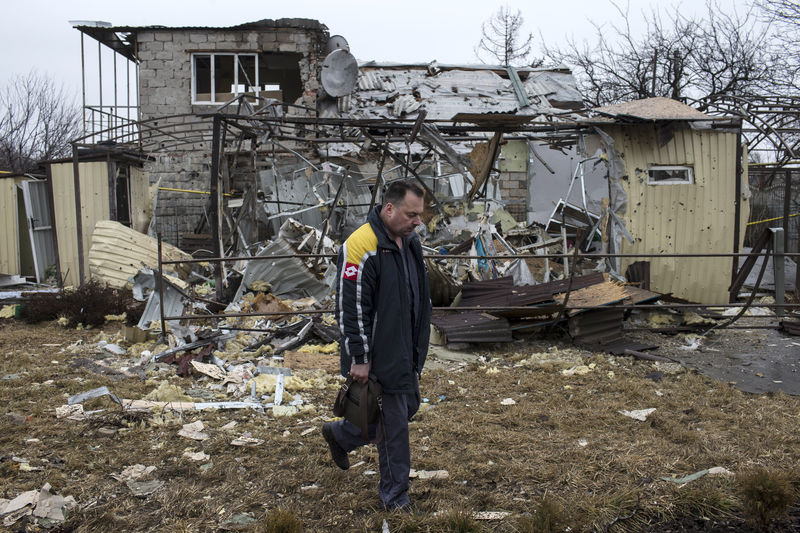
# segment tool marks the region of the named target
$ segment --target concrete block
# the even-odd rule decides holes
[[[163,42],[172,41],[173,39],[173,33],[171,32],[163,32],[159,31],[154,33],[154,40],[157,41],[165,41]]]
[[[155,77],[151,79],[150,78],[148,88],[151,89],[157,89],[161,88],[166,87],[166,80],[165,80],[161,77]]]
[[[208,41],[208,36],[204,33],[193,33],[189,35],[189,41],[192,43],[207,43]]]
[[[150,61],[150,60],[154,59],[155,55],[155,52],[150,50],[144,49],[146,50],[140,50],[139,53],[139,58],[142,63],[146,66],[146,62]]]
[[[155,53],[155,59],[159,60],[172,61],[173,59],[173,51],[171,50],[165,50],[163,51],[159,51]]]
[[[190,42],[190,37],[188,33],[184,31],[179,32],[174,32],[172,35],[172,41],[175,47],[182,46]]]
[[[138,43],[146,43],[154,41],[154,36],[152,32],[150,32],[144,31],[146,32],[141,32],[136,35],[136,39]]]
[[[282,52],[297,52],[297,45],[294,43],[279,43],[278,49]]]
[[[263,41],[259,43],[259,48],[265,52],[275,52],[279,51],[279,44],[275,41]]]

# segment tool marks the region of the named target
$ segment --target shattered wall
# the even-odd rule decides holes
[[[526,142],[518,140],[508,141],[503,147],[498,162],[498,169],[500,170],[499,183],[502,198],[506,203],[505,209],[519,222],[525,222],[527,218],[528,174],[528,166],[529,150]]]
[[[145,120],[163,117],[154,125],[161,126],[183,119],[169,119],[169,115],[212,112],[220,108],[218,104],[193,103],[197,83],[192,54],[259,54],[259,69],[271,69],[272,76],[282,68],[297,78],[290,89],[281,93],[284,100],[314,109],[319,86],[318,75],[328,36],[327,28],[313,19],[282,19],[277,21],[265,20],[228,28],[139,28],[136,33],[137,53],[141,62],[139,66],[139,88],[140,118]],[[161,187],[197,191],[208,191],[209,185],[210,155],[208,143],[194,143],[150,154],[154,160],[144,165],[151,184],[161,179]],[[180,234],[192,232],[202,215],[209,196],[201,194],[161,190],[157,206],[157,229],[163,232],[165,240],[178,245]],[[263,97],[278,97],[274,93],[262,92]],[[211,129],[211,120],[207,120],[207,130]],[[236,113],[236,107],[225,111]],[[230,91],[230,84],[222,90]]]
[[[297,63],[303,88],[299,103],[314,108],[317,88],[319,64],[324,57],[322,49],[328,38],[327,28],[317,21],[300,19],[264,21],[228,28],[139,28],[136,35],[137,53],[140,60],[139,71],[139,95],[141,119],[178,114],[214,111],[218,105],[192,105],[192,53],[258,53],[265,61],[275,58],[285,58],[287,54],[297,54]]]
[[[621,182],[629,200],[624,213],[617,213],[634,239],[633,245],[623,238],[620,253],[733,253],[736,177],[736,134],[708,129],[675,128],[670,139],[664,143],[663,134],[655,124],[602,127],[612,137],[625,169],[625,175]],[[696,302],[711,304],[727,303],[732,259],[723,258],[651,258],[651,289]],[[653,165],[674,165],[689,166],[693,169],[694,183],[649,185],[646,170]],[[743,245],[745,225],[750,211],[747,196],[747,174],[742,175],[742,187],[739,247]],[[622,258],[621,273],[625,270],[636,258]]]

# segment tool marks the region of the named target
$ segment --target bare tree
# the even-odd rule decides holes
[[[588,105],[596,106],[627,100],[658,96],[674,98],[689,97],[701,99],[723,94],[748,95],[756,92],[771,79],[775,56],[770,48],[771,36],[768,26],[761,24],[752,10],[744,14],[725,14],[715,0],[707,0],[706,17],[692,20],[676,12],[665,17],[657,9],[646,15],[644,31],[638,34],[631,29],[628,10],[612,2],[624,23],[607,27],[596,25],[595,43],[568,40],[565,47],[544,47],[545,54],[552,60],[572,66]]]
[[[756,0],[756,4],[760,9],[766,23],[776,28],[777,38],[781,46],[781,52],[778,56],[778,62],[775,69],[775,82],[781,89],[795,92],[800,89],[800,3],[795,0]]]
[[[519,9],[513,14],[507,6],[501,6],[489,19],[482,24],[482,36],[475,50],[476,56],[483,61],[481,54],[487,54],[490,61],[496,61],[504,65],[523,65],[528,64],[528,57],[531,51],[533,40],[531,32],[526,36],[522,33],[524,20]],[[533,66],[541,65],[541,60],[535,60]]]
[[[16,172],[26,172],[32,170],[39,160],[56,158],[70,153],[69,140],[78,137],[81,131],[80,113],[74,99],[62,86],[55,83],[51,78],[33,71],[27,75],[19,75],[11,77],[4,87],[0,88],[0,169]]]

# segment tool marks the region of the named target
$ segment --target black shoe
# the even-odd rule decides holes
[[[332,458],[334,462],[340,469],[345,470],[349,469],[350,465],[349,459],[346,451],[339,445],[334,436],[331,427],[332,423],[325,423],[322,427],[322,434],[329,447]]]

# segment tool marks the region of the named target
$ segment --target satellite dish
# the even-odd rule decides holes
[[[352,93],[356,87],[358,75],[358,67],[357,62],[353,55],[343,49],[338,49],[331,52],[323,61],[321,73],[321,83],[326,93],[334,97],[338,97],[345,96]]]
[[[338,49],[344,50],[348,52],[350,51],[349,45],[346,39],[339,35],[334,35],[328,40],[326,47],[326,53],[330,53]]]

